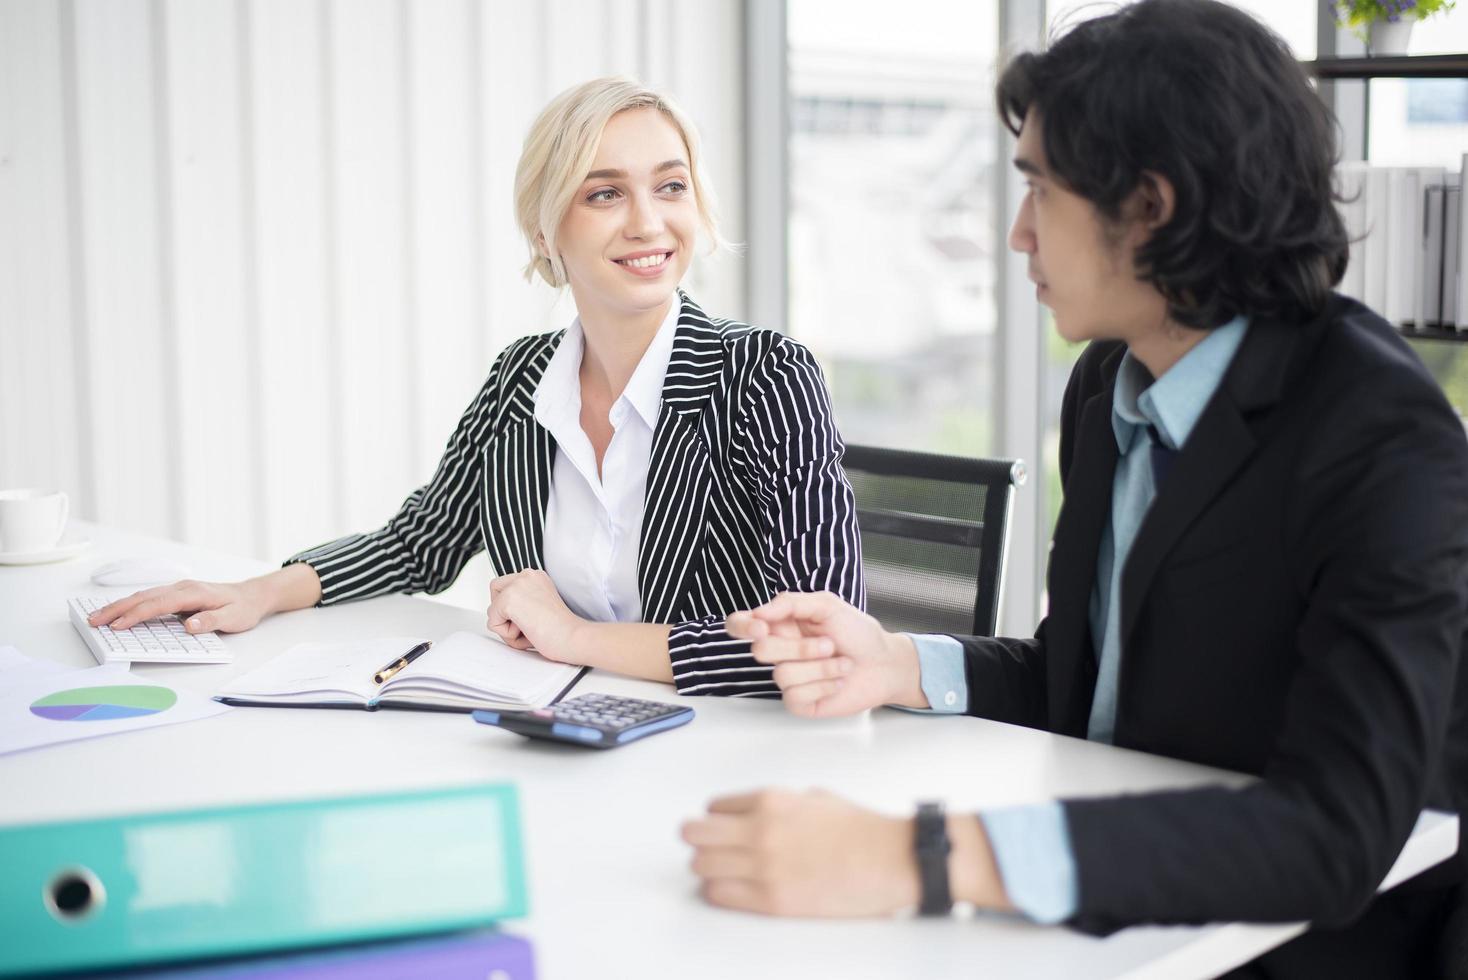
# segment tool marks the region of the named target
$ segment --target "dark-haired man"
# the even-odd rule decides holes
[[[764,793],[722,800],[684,828],[707,899],[719,905],[792,914],[879,914],[910,904],[946,909],[941,873],[921,872],[912,842],[951,845],[947,869],[952,897],[1100,932],[1139,922],[1312,921],[1317,928],[1250,966],[1256,976],[1425,976],[1451,965],[1440,938],[1465,874],[1462,855],[1373,900],[1424,805],[1462,811],[1468,803],[1468,668],[1459,669],[1468,607],[1468,449],[1461,424],[1426,371],[1385,321],[1330,289],[1342,275],[1348,246],[1332,193],[1333,123],[1283,43],[1245,14],[1212,0],[1147,0],[1076,27],[1044,52],[1016,58],[998,83],[1000,110],[1019,138],[1015,160],[1030,188],[1010,233],[1063,337],[1093,342],[1077,363],[1063,401],[1061,462],[1065,493],[1049,566],[1050,614],[1030,640],[899,636],[832,596],[787,594],[729,622],[775,670],[790,711],[819,717],[885,704],[958,711],[1257,774],[1252,784],[897,820],[822,794]]]

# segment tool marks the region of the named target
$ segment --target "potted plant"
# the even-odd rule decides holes
[[[1332,4],[1337,22],[1346,26],[1367,44],[1369,55],[1406,55],[1412,24],[1435,14],[1450,11],[1455,6],[1455,0],[1335,0]]]

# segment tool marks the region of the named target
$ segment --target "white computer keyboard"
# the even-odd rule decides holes
[[[231,663],[234,657],[216,633],[189,634],[177,616],[170,614],[140,622],[128,630],[114,631],[107,626],[93,627],[87,622],[88,615],[109,603],[110,599],[91,597],[75,597],[68,600],[71,622],[84,639],[99,664],[139,662],[186,663]]]

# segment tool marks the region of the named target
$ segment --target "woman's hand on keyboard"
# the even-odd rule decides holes
[[[307,607],[316,603],[321,597],[320,579],[308,564],[297,563],[263,576],[237,583],[215,583],[186,580],[141,591],[105,606],[88,618],[91,626],[109,626],[115,630],[127,629],[139,622],[161,615],[176,614],[183,618],[186,630],[191,633],[217,632],[236,633],[250,629],[275,612]]]
[[[189,633],[218,632],[239,632],[250,629],[269,613],[258,588],[252,588],[250,583],[214,583],[185,580],[137,592],[103,607],[88,619],[92,626],[109,626],[115,630],[126,630],[139,622],[170,613],[180,615]]]

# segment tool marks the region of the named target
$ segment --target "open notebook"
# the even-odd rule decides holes
[[[560,698],[580,677],[585,668],[548,661],[535,653],[519,651],[490,636],[457,631],[436,644],[385,682],[378,685],[373,675],[422,641],[414,637],[386,637],[355,643],[305,643],[296,645],[264,665],[233,680],[215,699],[230,705],[362,708],[402,708],[467,712],[476,709],[513,710],[547,706]]]

